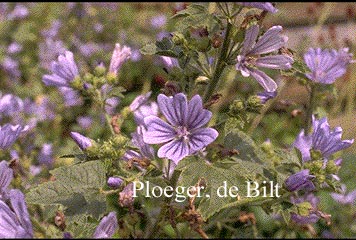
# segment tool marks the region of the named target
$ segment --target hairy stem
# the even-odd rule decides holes
[[[222,47],[217,63],[213,76],[209,85],[205,92],[204,97],[204,102],[207,102],[213,93],[218,84],[219,81],[222,73],[226,66],[225,63],[230,43],[230,37],[232,26],[231,20],[229,18],[227,21],[227,27]]]
[[[315,95],[316,91],[315,86],[313,83],[310,87],[309,92],[310,94],[309,99],[309,103],[306,110],[306,116],[305,120],[304,125],[305,134],[309,134],[311,128],[312,120],[312,116],[314,108]]]

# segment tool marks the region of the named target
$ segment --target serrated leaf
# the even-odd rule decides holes
[[[187,186],[185,187],[194,186],[202,177],[206,183],[206,189],[202,190],[202,197],[198,203],[198,210],[202,216],[203,219],[206,220],[224,208],[235,206],[234,207],[243,205],[252,202],[264,201],[269,199],[253,198],[246,198],[247,193],[246,182],[249,178],[257,175],[261,173],[261,167],[257,167],[255,170],[251,169],[248,173],[242,166],[242,164],[234,163],[230,164],[222,163],[211,164],[199,159],[190,158],[190,164],[189,164],[182,168],[182,172],[180,176],[180,180],[178,182],[178,186]],[[239,189],[239,199],[230,196],[224,197],[218,197],[217,192],[218,188],[224,184],[226,180],[228,190],[232,186],[237,186]],[[209,198],[206,194],[210,196]]]
[[[69,220],[75,216],[84,214],[92,216],[97,219],[105,213],[106,207],[106,199],[105,195],[100,194],[100,190],[106,183],[105,169],[104,164],[100,161],[92,161],[88,162],[70,166],[61,167],[51,171],[51,173],[56,180],[44,183],[30,190],[26,195],[26,202],[32,204],[55,205],[61,205],[65,207],[65,215]]]
[[[265,165],[266,164],[268,163],[268,159],[265,154],[255,143],[248,135],[243,132],[236,129],[232,129],[225,137],[224,142],[224,146],[227,148],[232,149],[236,149],[239,153],[238,158],[245,161],[249,161]]]
[[[197,28],[200,27],[207,27],[209,32],[211,32],[215,31],[218,27],[220,23],[220,19],[216,16],[215,15],[210,13],[208,8],[209,7],[198,4],[190,4],[187,8],[183,10],[178,12],[177,14],[172,17],[172,19],[176,20],[176,22],[175,26],[178,31],[183,31],[191,27]]]
[[[94,232],[99,223],[99,222],[93,219],[86,215],[82,215],[74,217],[73,222],[67,226],[66,231],[71,233],[74,238],[92,238]]]

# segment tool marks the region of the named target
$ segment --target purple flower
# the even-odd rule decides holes
[[[58,61],[56,61],[52,62],[51,71],[52,69],[52,74],[50,75],[44,75],[43,78],[43,82],[47,85],[51,86],[64,87],[70,87],[70,82],[72,82],[79,74],[78,68],[74,60],[73,52],[67,51],[66,50],[65,55],[61,55],[58,57]]]
[[[331,197],[336,201],[341,204],[345,205],[352,204],[355,202],[356,196],[356,189],[351,192],[350,191],[347,195],[346,192],[346,186],[343,184],[341,187],[342,192],[341,194],[337,193],[331,193]]]
[[[259,56],[262,54],[272,53],[285,45],[288,39],[287,36],[281,35],[282,27],[280,26],[274,26],[269,29],[257,40],[259,29],[259,25],[254,25],[247,29],[244,42],[240,53],[237,57],[236,69],[245,77],[249,77],[250,75],[255,78],[264,89],[268,92],[273,92],[277,90],[277,85],[272,78],[263,72],[257,69],[257,67],[276,69],[290,69],[294,60],[290,57],[285,55],[277,55]]]
[[[16,113],[22,112],[24,109],[24,103],[21,98],[11,94],[6,94],[0,97],[0,113],[6,115],[6,116],[10,116]]]
[[[33,238],[33,233],[32,226],[23,193],[20,190],[14,189],[9,191],[9,198],[11,205],[11,209],[4,201],[0,200],[0,238]]]
[[[60,20],[56,19],[57,20],[54,20],[51,24],[50,28],[42,31],[42,35],[47,38],[52,38],[56,37],[62,25],[62,22]]]
[[[263,91],[265,92],[257,93],[257,95],[260,99],[262,104],[264,104],[269,100],[275,98],[277,95],[277,91],[271,92]]]
[[[23,6],[25,5],[20,4],[16,4],[15,8],[13,10],[8,16],[8,18],[9,20],[22,19],[28,16],[29,12],[27,8],[27,7]]]
[[[305,214],[301,215],[297,213],[293,212],[291,214],[291,220],[298,224],[310,224],[315,223],[320,219],[320,215],[318,213],[317,206],[319,202],[320,201],[318,197],[317,197],[311,193],[310,193],[298,198],[297,197],[291,196],[291,202],[296,205],[301,204],[305,202],[309,203],[311,207],[312,208],[308,210],[310,214]]]
[[[119,104],[120,102],[120,98],[116,97],[113,97],[106,99],[105,104],[105,112],[110,115],[115,115],[116,113],[116,108]]]
[[[19,62],[8,56],[7,56],[3,59],[2,66],[6,72],[7,72],[11,75],[17,78],[21,76],[21,73],[19,69]]]
[[[162,56],[159,57],[162,59],[162,60],[166,68],[170,70],[175,67],[179,67],[179,64],[177,59],[172,57]]]
[[[148,131],[143,133],[143,138],[146,143],[151,144],[158,144],[165,143],[158,151],[158,157],[162,158],[166,157],[172,160],[177,164],[180,160],[189,155],[193,154],[207,146],[217,138],[218,132],[212,128],[203,128],[204,125],[208,123],[211,118],[212,114],[210,111],[203,109],[202,99],[199,95],[195,95],[189,102],[183,93],[179,93],[172,97],[168,97],[162,94],[158,96],[157,100],[160,110],[165,117],[168,123],[155,116],[149,116],[144,119]]]
[[[271,13],[275,13],[279,10],[273,6],[271,2],[236,2],[239,4],[243,6],[256,8],[271,12]]]
[[[84,150],[93,145],[93,140],[84,136],[77,132],[71,132],[70,135],[72,138],[81,149],[82,150]]]
[[[67,87],[60,87],[58,88],[62,95],[64,100],[64,105],[67,107],[78,106],[83,104],[83,100],[81,99],[79,94],[78,91],[71,89],[73,88]]]
[[[39,45],[39,55],[41,66],[47,70],[50,70],[51,66],[51,62],[60,54],[65,54],[66,50],[66,49],[63,42],[59,40],[55,41],[53,39],[49,38],[44,41],[46,42],[41,42]]]
[[[316,49],[310,48],[304,56],[304,60],[311,72],[305,75],[310,79],[315,82],[326,84],[331,84],[335,82],[335,80],[345,74],[347,66],[352,62],[352,54],[348,52],[348,48],[344,48],[337,51],[333,49],[331,50],[326,49],[322,50],[319,48]]]
[[[123,179],[119,177],[109,177],[108,181],[107,182],[108,186],[112,187],[113,188],[117,188],[123,183]]]
[[[315,186],[311,180],[315,178],[315,176],[309,174],[309,169],[305,169],[301,171],[292,175],[286,179],[285,184],[287,189],[292,192],[295,191],[303,190],[308,191],[313,191],[315,188]]]
[[[312,119],[313,125],[313,133],[309,136],[304,134],[304,130],[302,130],[295,141],[293,145],[301,152],[303,161],[307,161],[311,160],[310,149],[320,151],[323,157],[327,158],[334,153],[341,150],[349,147],[353,143],[354,139],[348,140],[341,140],[342,132],[342,127],[337,127],[331,132],[330,127],[326,117],[322,118],[323,119],[317,120],[313,115]]]
[[[135,111],[134,112],[134,119],[137,125],[144,125],[144,118],[148,116],[157,116],[158,114],[158,106],[156,102],[151,102],[150,104],[146,104],[141,106]]]
[[[133,151],[135,150],[130,150],[126,151],[122,159],[126,161],[127,161],[133,158],[140,159],[153,159],[155,155],[154,150],[151,146],[144,142],[143,137],[144,132],[146,132],[146,130],[144,126],[138,126],[135,132],[131,134],[132,139],[132,143],[135,147],[139,148],[139,152]],[[143,170],[138,164],[134,163],[134,164],[139,170],[143,171]]]
[[[136,111],[138,108],[144,104],[146,104],[151,95],[152,92],[151,91],[144,94],[140,95],[133,100],[129,107],[132,112]]]
[[[165,15],[160,15],[153,17],[151,20],[151,26],[155,28],[160,28],[166,24],[167,19]]]
[[[22,49],[22,45],[16,42],[13,42],[8,46],[7,51],[9,54],[14,54],[19,53]]]
[[[114,212],[111,212],[105,217],[101,220],[93,235],[93,238],[111,238],[114,234],[116,230],[118,227],[118,223],[116,215],[116,212],[112,211]]]
[[[111,60],[109,68],[109,72],[114,74],[117,75],[117,71],[121,68],[122,64],[124,63],[130,58],[131,54],[131,48],[126,46],[121,47],[121,46],[118,42],[115,46]]]
[[[130,59],[132,62],[137,62],[141,60],[142,56],[142,54],[141,54],[139,49],[136,49],[132,50],[132,51]]]
[[[87,116],[82,116],[77,118],[77,122],[80,126],[81,128],[85,129],[89,129],[91,126],[93,122],[93,119],[91,117]]]
[[[52,144],[49,144],[47,143],[43,145],[38,157],[38,160],[40,164],[42,164],[46,165],[50,167],[53,163],[53,149]]]
[[[0,161],[0,199],[3,199],[6,193],[7,193],[7,189],[11,182],[13,178],[13,171],[8,165],[6,161],[2,161],[1,163]]]
[[[22,133],[28,130],[28,126],[21,127],[23,126],[17,125],[5,124],[4,126],[0,127],[0,149],[6,150],[7,149],[13,145],[13,144],[17,139],[20,135]]]

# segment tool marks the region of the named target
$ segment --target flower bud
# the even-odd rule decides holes
[[[247,106],[247,110],[248,110],[252,112],[259,112],[263,106],[263,105],[259,96],[250,96],[247,100],[246,104]]]
[[[119,194],[119,202],[120,206],[125,207],[130,207],[132,206],[134,202],[133,193],[133,183],[129,183]]]
[[[109,178],[107,182],[108,186],[113,187],[111,188],[116,188],[120,187],[124,180],[119,177],[109,177]]]
[[[286,179],[285,184],[287,190],[292,192],[295,191],[303,190],[307,191],[311,191],[315,189],[315,186],[311,180],[315,178],[315,176],[309,174],[309,169],[305,169],[301,171],[292,175]]]
[[[72,138],[81,149],[82,150],[84,150],[92,146],[94,141],[93,140],[82,135],[76,132],[71,132],[70,135]]]
[[[105,64],[100,63],[102,64],[99,64],[96,68],[95,66],[94,73],[97,77],[105,76],[104,75],[106,71],[106,69],[104,65]]]
[[[245,108],[244,102],[242,100],[238,99],[236,101],[235,99],[231,106],[230,104],[230,108],[229,112],[233,115],[241,113]]]

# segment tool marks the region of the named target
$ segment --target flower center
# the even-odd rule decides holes
[[[177,136],[178,139],[182,139],[183,137],[183,139],[186,143],[189,139],[190,132],[188,131],[187,127],[183,126],[180,126],[176,128],[176,132]]]

